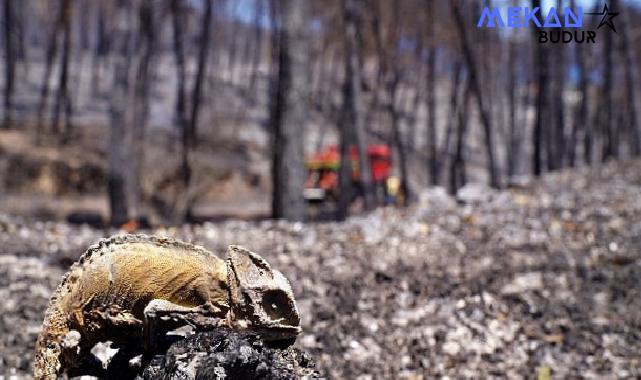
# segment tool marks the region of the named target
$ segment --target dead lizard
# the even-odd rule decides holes
[[[150,303],[171,310],[203,310],[220,319],[222,325],[238,329],[250,329],[278,339],[295,338],[300,331],[300,320],[290,284],[280,272],[272,269],[266,261],[258,255],[238,246],[230,246],[225,261],[201,247],[171,239],[141,235],[124,235],[102,240],[89,248],[71,268],[52,296],[36,346],[34,373],[35,379],[50,379],[77,365],[80,360],[96,343],[109,340],[118,343],[120,338],[131,345],[133,335],[140,342],[146,319],[145,309]]]

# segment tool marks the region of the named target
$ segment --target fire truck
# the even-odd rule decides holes
[[[321,151],[314,154],[306,160],[306,167],[308,171],[304,193],[306,201],[313,203],[319,203],[338,200],[339,184],[339,172],[341,161],[339,146],[331,145]],[[385,204],[395,203],[398,193],[398,186],[393,185],[398,181],[391,174],[392,163],[391,156],[391,150],[388,145],[378,144],[367,146],[367,154],[371,168],[371,176],[376,196],[377,202]],[[355,191],[353,200],[362,194],[363,188],[359,166],[358,151],[357,146],[350,146],[350,163],[352,168],[351,175]]]

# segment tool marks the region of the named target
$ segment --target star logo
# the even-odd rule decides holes
[[[601,28],[603,25],[607,25],[609,27],[616,33],[616,29],[612,19],[620,13],[616,12],[610,12],[608,7],[606,3],[602,12],[598,13],[585,13],[588,15],[593,15],[602,16],[602,18],[597,28],[597,30]]]

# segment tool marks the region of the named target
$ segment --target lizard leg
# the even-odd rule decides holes
[[[150,352],[155,351],[189,335],[194,330],[211,330],[224,324],[224,321],[219,318],[219,311],[213,305],[205,304],[194,307],[187,307],[173,303],[169,301],[160,299],[154,299],[146,306],[144,310],[143,343],[146,351]]]
[[[101,341],[113,341],[117,344],[119,341],[130,342],[133,340],[140,339],[142,330],[144,324],[142,320],[136,317],[132,312],[117,305],[108,305],[104,306],[95,306],[90,309],[83,310],[83,314],[85,335],[93,337],[92,342],[88,342],[93,348],[93,343]],[[112,333],[117,330],[117,334]]]

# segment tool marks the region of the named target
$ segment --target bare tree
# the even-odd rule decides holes
[[[458,120],[457,116],[459,111],[459,90],[462,74],[462,65],[459,59],[455,59],[453,66],[451,80],[451,86],[449,102],[449,109],[446,130],[444,140],[441,147],[440,156],[443,157],[442,164],[445,165],[445,160],[448,160],[447,165],[451,165],[454,156],[452,142],[452,136],[455,132],[454,130]]]
[[[64,6],[61,5],[58,16],[53,26],[53,30],[50,32],[45,55],[45,68],[41,88],[37,114],[37,130],[36,141],[39,141],[44,130],[43,118],[47,105],[48,97],[50,88],[49,85],[50,78],[55,58],[57,54],[57,39],[64,20],[65,14]]]
[[[197,138],[197,130],[201,107],[203,94],[203,89],[202,84],[206,75],[206,70],[210,48],[209,44],[211,32],[213,0],[203,0],[204,14],[203,14],[201,35],[199,41],[199,48],[195,79],[192,91],[191,104],[191,112],[187,128],[183,135],[184,145],[187,149],[185,151],[184,163],[188,165],[188,159],[187,155],[189,149],[195,146]],[[192,213],[189,208],[187,213]]]
[[[613,91],[612,87],[613,75],[612,65],[613,51],[613,41],[612,37],[613,31],[604,30],[603,75],[603,83],[598,110],[599,114],[598,121],[598,127],[603,137],[602,152],[602,160],[605,161],[609,159],[618,157],[618,129],[614,122],[613,113]],[[615,1],[610,1],[613,8],[616,6]]]
[[[353,140],[353,134],[350,128],[349,117],[347,113],[347,109],[345,109],[339,122],[340,142],[340,157],[339,180],[339,194],[336,211],[336,219],[340,221],[344,220],[347,216],[352,197],[354,191],[352,177],[352,167],[350,147]],[[346,94],[348,92],[349,84],[346,82],[344,86]]]
[[[139,6],[138,19],[138,34],[137,65],[132,105],[131,139],[132,143],[145,141],[147,120],[149,115],[150,91],[152,79],[152,62],[156,48],[156,35],[157,31],[156,24],[157,10],[152,2],[142,1]],[[145,155],[144,145],[130,151],[131,157],[130,161],[133,168],[130,172],[132,177],[127,179],[130,209],[132,215],[138,218],[142,217],[142,190],[140,184],[143,173],[143,167]]]
[[[189,161],[189,152],[192,147],[192,142],[187,114],[186,82],[187,80],[184,43],[184,35],[183,26],[185,25],[184,14],[184,5],[183,0],[171,0],[170,7],[172,19],[173,33],[173,43],[177,81],[176,90],[176,101],[175,118],[177,127],[181,137],[181,164],[179,174],[182,187],[182,195],[175,201],[173,213],[174,222],[182,221],[190,217],[190,205],[189,186],[191,182],[192,170]]]
[[[24,1],[18,1],[17,7],[13,6],[14,21],[12,22],[12,26],[15,31],[14,50],[15,59],[24,67],[24,72],[28,75],[28,59],[26,50],[27,40],[26,42],[27,32],[27,13],[28,11]]]
[[[550,171],[558,169],[562,167],[565,154],[565,107],[564,102],[565,80],[566,61],[565,54],[566,53],[565,44],[559,44],[549,53],[553,53],[554,65],[551,65],[552,73],[552,79],[550,89],[550,111],[552,114],[550,127],[547,134],[547,167]],[[557,0],[557,9],[562,9],[562,0]],[[559,28],[559,33],[562,33],[563,28]]]
[[[127,158],[128,149],[126,142],[127,108],[129,85],[129,70],[132,52],[131,45],[132,32],[127,1],[119,0],[117,6],[114,22],[113,40],[115,45],[114,68],[114,73],[111,98],[110,113],[111,131],[108,148],[109,158],[108,189],[110,205],[111,225],[121,225],[129,218],[127,190],[126,182],[130,168]]]
[[[177,86],[176,119],[182,142],[181,156],[180,177],[182,188],[182,193],[176,201],[173,211],[175,222],[188,220],[192,219],[193,193],[190,188],[192,179],[192,169],[190,161],[190,151],[194,149],[196,144],[197,128],[200,113],[201,99],[203,95],[203,83],[206,77],[206,68],[208,60],[213,2],[212,0],[203,0],[203,10],[202,27],[199,42],[199,51],[197,61],[196,74],[191,94],[189,115],[187,115],[187,83],[186,62],[184,42],[184,4],[182,0],[171,0],[171,8],[174,36],[174,52],[178,81]]]
[[[507,151],[507,176],[509,178],[515,175],[519,157],[520,149],[520,128],[517,127],[517,100],[518,96],[516,88],[518,68],[516,60],[517,58],[517,47],[515,41],[511,40],[508,43],[508,66],[509,74],[506,91],[508,99],[508,135],[506,151]]]
[[[11,120],[11,111],[13,106],[12,101],[14,89],[14,85],[16,61],[16,52],[15,35],[16,31],[14,27],[14,22],[15,13],[13,9],[14,0],[4,0],[4,37],[5,59],[5,73],[4,118],[3,125],[6,129],[10,126]]]
[[[434,0],[425,0],[427,17],[426,23],[427,33],[429,37],[427,55],[427,71],[426,75],[427,99],[427,108],[428,112],[426,132],[427,132],[428,160],[428,176],[430,185],[438,185],[439,169],[437,146],[436,121],[436,78],[435,74],[436,68],[436,50],[434,44]]]
[[[264,15],[264,0],[255,0],[254,21],[254,43],[252,61],[252,65],[249,83],[249,90],[255,93],[258,74],[258,69],[261,58],[263,34],[262,18]]]
[[[581,97],[578,105],[575,110],[570,134],[567,146],[568,166],[574,167],[576,163],[576,150],[578,142],[579,131],[583,131],[585,140],[588,141],[590,132],[588,130],[589,127],[585,125],[588,117],[588,98],[589,94],[588,89],[588,71],[586,65],[585,49],[582,44],[575,44],[575,51],[576,71],[579,76],[578,81],[578,92]],[[589,150],[587,145],[591,145],[591,143],[586,143],[584,150],[584,154],[586,158],[586,162],[589,163]],[[573,10],[575,6],[575,2],[572,0],[571,5]]]
[[[597,119],[592,122],[585,122],[583,129],[583,152],[584,162],[588,165],[592,164],[593,156],[593,145]],[[585,81],[583,91],[585,91],[582,102],[585,102],[585,108],[584,120],[588,120],[590,116],[588,104],[589,99],[588,82],[589,82],[588,75],[589,70],[588,65],[593,65],[593,62],[584,60],[585,64],[583,71],[585,78],[581,78]],[[594,112],[595,115],[598,115],[598,112]],[[594,62],[594,59],[590,60]]]
[[[372,5],[372,24],[378,64],[378,69],[376,80],[375,92],[370,106],[373,112],[377,112],[380,106],[390,116],[391,140],[398,154],[398,164],[400,172],[400,188],[403,198],[403,205],[408,205],[413,196],[409,181],[407,146],[401,130],[401,123],[402,115],[398,108],[400,87],[402,76],[399,53],[397,46],[400,36],[400,12],[398,6],[392,4],[387,33],[384,33],[381,8],[384,2],[373,0]],[[382,102],[379,94],[381,86],[387,98]]]
[[[355,0],[343,0],[345,75],[343,90],[343,115],[340,127],[341,133],[341,155],[340,196],[338,210],[338,219],[344,219],[351,199],[352,187],[350,149],[351,144],[355,144],[358,151],[358,166],[365,210],[373,209],[371,169],[367,154],[367,146],[362,106],[361,83],[362,83],[361,70],[359,62],[359,36],[360,30],[359,9]]]
[[[62,54],[60,68],[60,75],[52,123],[52,129],[54,133],[62,135],[60,141],[65,142],[70,137],[71,131],[71,111],[72,105],[68,87],[69,63],[71,52],[71,32],[72,4],[71,0],[62,0],[61,23],[63,38]],[[59,127],[59,123],[60,115],[64,108],[65,116],[65,128],[61,134]]]
[[[406,207],[414,197],[413,192],[410,186],[409,182],[408,161],[406,147],[406,143],[402,135],[400,122],[401,116],[398,111],[397,107],[399,91],[399,85],[401,81],[401,70],[398,57],[398,49],[395,47],[398,42],[400,25],[399,12],[398,7],[394,7],[392,14],[391,36],[391,42],[393,51],[392,58],[392,63],[388,66],[390,70],[389,76],[386,85],[389,96],[389,102],[387,105],[387,109],[391,118],[391,124],[393,140],[398,152],[399,157],[400,177],[401,175],[400,186],[404,201]]]
[[[548,66],[547,56],[547,52],[544,44],[537,44],[538,29],[532,28],[532,35],[533,41],[537,48],[537,90],[536,113],[536,118],[533,130],[532,142],[533,146],[533,173],[536,177],[542,173],[542,168],[543,130],[545,121],[544,118],[548,114],[547,105]],[[540,7],[540,0],[532,0],[532,8]]]
[[[477,105],[480,115],[484,131],[487,161],[487,168],[490,179],[490,185],[495,188],[499,187],[500,183],[495,163],[492,125],[489,110],[484,102],[478,75],[477,73],[478,67],[471,47],[468,40],[465,21],[460,8],[459,0],[454,0],[450,3],[453,15],[456,22],[463,53],[467,65],[469,76],[469,84],[474,95],[477,101]]]
[[[188,128],[187,124],[186,107],[186,79],[185,56],[183,40],[183,26],[185,25],[183,11],[183,0],[171,0],[171,9],[173,32],[173,45],[176,64],[177,83],[176,90],[176,118],[178,127],[181,133],[186,133]],[[187,177],[190,175],[187,169],[183,174]]]
[[[100,70],[101,62],[108,53],[109,51],[109,39],[107,31],[107,25],[105,13],[105,9],[106,5],[101,2],[96,5],[96,29],[95,36],[96,40],[92,60],[91,76],[92,80],[91,87],[92,95],[96,96],[100,87]]]
[[[195,79],[192,94],[191,109],[191,113],[187,135],[188,145],[194,145],[197,134],[197,127],[203,89],[202,84],[206,75],[206,70],[209,52],[209,45],[211,30],[212,8],[213,0],[203,0],[204,9],[202,30],[199,43],[200,45]]]
[[[282,218],[283,210],[283,204],[280,196],[281,188],[284,185],[282,177],[282,150],[278,145],[282,144],[280,134],[281,105],[282,101],[279,97],[280,90],[279,75],[280,58],[281,18],[281,12],[278,0],[268,0],[268,5],[270,28],[270,47],[268,97],[270,137],[270,144],[272,165],[271,166],[272,194],[271,201],[272,217]]]
[[[309,48],[307,25],[309,2],[294,0],[282,0],[280,4],[282,12],[282,24],[280,30],[278,80],[275,103],[272,110],[273,154],[274,177],[272,211],[273,217],[296,221],[303,221],[305,214],[305,204],[303,194],[305,176],[304,163],[304,142],[303,127],[308,116],[307,64]]]
[[[278,0],[268,0],[269,26],[270,33],[269,37],[270,49],[268,79],[268,96],[269,118],[269,124],[272,128],[280,116],[277,111],[278,99],[278,88],[279,90],[278,76],[280,49],[280,27],[280,9]],[[276,167],[272,166],[272,177],[279,175],[274,171]],[[271,137],[275,137],[275,133],[272,133]],[[275,184],[279,181],[273,180],[273,183]],[[274,142],[270,143],[273,147]]]
[[[227,37],[227,44],[228,56],[226,69],[225,71],[229,73],[229,83],[233,85],[237,84],[237,78],[240,66],[239,61],[242,61],[242,52],[239,48],[239,43],[245,40],[240,32],[240,26],[242,25],[239,21],[235,19],[235,15],[239,13],[238,8],[240,6],[240,2],[232,2],[229,8],[228,18],[231,20],[229,33]]]
[[[460,187],[464,186],[466,182],[465,142],[467,131],[471,97],[471,85],[468,78],[468,81],[464,91],[463,98],[457,108],[458,108],[455,116],[457,119],[456,145],[451,159],[450,160],[449,181],[450,179],[449,190],[450,194],[455,195]]]
[[[624,59],[626,102],[626,113],[627,121],[626,130],[629,137],[630,151],[633,156],[637,156],[641,155],[641,120],[638,119],[641,117],[641,108],[638,90],[639,84],[639,77],[638,68],[635,64],[636,60],[635,53],[630,40],[631,29],[630,10],[626,10],[623,15],[623,25],[620,27],[621,31],[621,54]]]

